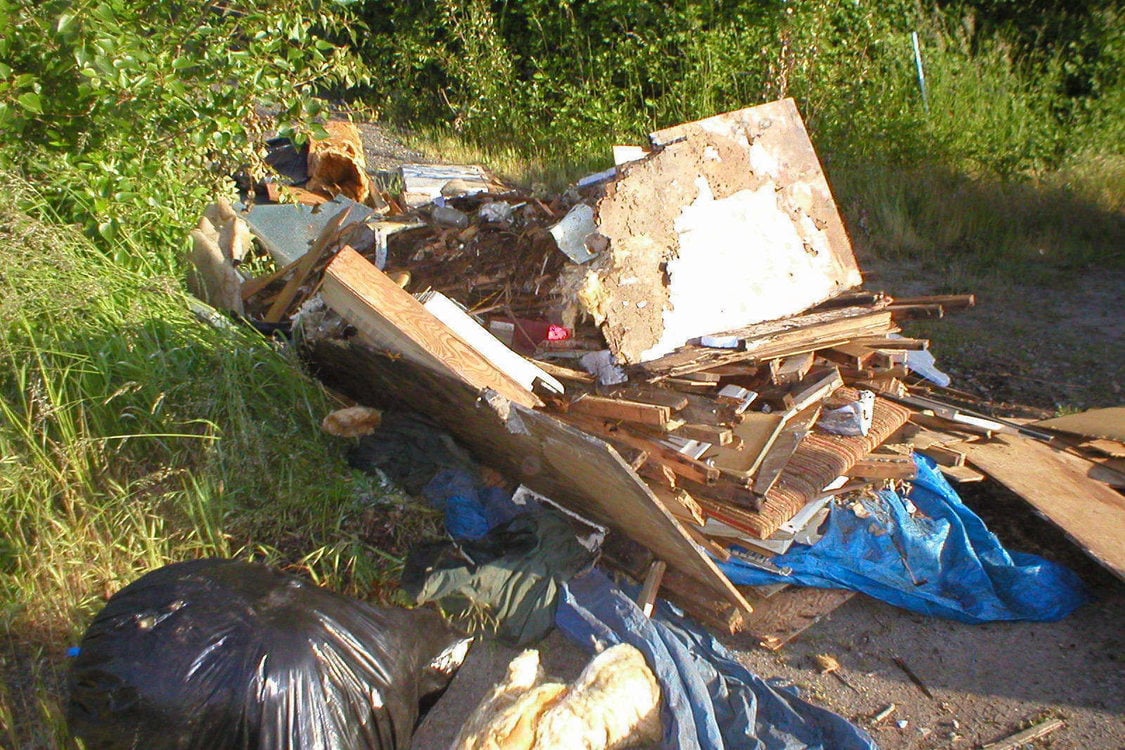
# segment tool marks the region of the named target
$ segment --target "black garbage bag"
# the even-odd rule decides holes
[[[464,657],[468,642],[431,611],[380,608],[339,595],[265,566],[229,560],[209,559],[173,564],[147,574],[112,597],[87,630],[70,673],[69,728],[90,750],[128,748],[163,750],[289,749],[294,750],[392,750],[409,747],[422,700],[445,689]]]

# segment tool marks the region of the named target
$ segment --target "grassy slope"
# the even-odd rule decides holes
[[[176,279],[142,277],[119,268],[72,229],[33,220],[20,207],[38,199],[27,186],[8,179],[0,184],[0,478],[0,696],[0,745],[20,748],[60,745],[59,678],[66,651],[107,596],[144,572],[170,561],[209,555],[240,555],[284,564],[358,596],[384,595],[399,565],[394,534],[373,537],[363,515],[375,504],[402,501],[345,466],[342,443],[319,432],[319,421],[334,405],[320,386],[301,373],[287,350],[221,318],[218,327],[197,320]]]

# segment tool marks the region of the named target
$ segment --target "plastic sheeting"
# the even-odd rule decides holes
[[[795,545],[785,554],[770,558],[775,565],[793,570],[787,577],[771,573],[734,559],[719,566],[736,585],[762,585],[783,582],[801,585],[855,590],[908,610],[975,623],[1003,620],[1053,621],[1067,616],[1087,599],[1081,580],[1067,568],[1034,555],[1007,551],[974,512],[966,507],[929,458],[915,456],[919,471],[909,498],[921,515],[911,515],[906,499],[888,490],[864,501],[864,518],[847,507],[835,506],[831,512],[823,538],[813,546]]]
[[[147,574],[112,597],[87,630],[71,669],[68,720],[71,731],[91,749],[204,750],[302,750],[393,750],[409,747],[421,700],[445,688],[462,660],[469,642],[448,628],[434,611],[380,608],[336,594],[265,566],[228,560],[206,559],[170,565]]]
[[[800,699],[794,690],[777,688],[746,670],[727,649],[664,602],[659,602],[652,619],[646,617],[636,604],[598,571],[571,580],[565,587],[555,621],[567,636],[588,648],[627,642],[644,653],[662,687],[664,732],[663,749],[697,748],[712,750],[876,750],[876,745],[867,733],[836,714]]]

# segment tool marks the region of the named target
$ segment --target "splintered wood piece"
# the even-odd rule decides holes
[[[870,454],[856,462],[852,467],[847,470],[846,476],[854,478],[858,477],[866,479],[879,480],[887,479],[902,480],[914,479],[917,475],[917,466],[910,456],[896,455]]]
[[[855,370],[864,370],[876,354],[874,349],[854,341],[849,342],[819,351],[820,356],[825,359]]]
[[[662,590],[664,598],[683,608],[696,619],[718,632],[732,635],[745,630],[750,606],[745,609],[736,608],[726,601],[710,595],[697,584],[674,568],[670,568],[665,573]]]
[[[662,427],[671,420],[671,409],[667,406],[588,395],[584,395],[571,402],[567,408],[571,412],[610,419],[628,421],[658,427]]]
[[[432,371],[451,376],[480,390],[490,388],[509,400],[530,407],[542,405],[538,398],[457,336],[410,294],[400,288],[364,257],[349,248],[344,248],[326,269],[323,295],[327,304],[358,330],[361,338],[370,345],[401,356]]]
[[[654,560],[646,575],[638,598],[637,603],[646,617],[651,617],[657,594],[668,566],[662,560]]]
[[[989,441],[961,445],[971,465],[1022,497],[1097,561],[1120,578],[1125,579],[1125,546],[1120,543],[1125,537],[1125,495],[1089,478],[1092,463],[1032,439],[1009,435],[1000,435]]]
[[[1062,720],[1055,718],[1050,718],[1042,721],[1026,729],[994,742],[983,745],[980,750],[1015,750],[1033,741],[1041,738],[1065,726]]]
[[[899,338],[884,336],[882,337],[862,337],[854,339],[852,343],[873,349],[909,350],[916,351],[928,350],[930,342],[928,339],[909,338],[903,337]]]
[[[571,368],[561,366],[545,360],[535,359],[534,364],[550,375],[558,379],[563,380],[591,385],[596,383],[596,378],[589,373]]]
[[[291,272],[295,270],[301,260],[300,258],[268,274],[248,280],[242,284],[241,293],[243,301],[246,301],[273,283],[283,278]]]
[[[771,377],[773,384],[784,385],[796,383],[803,379],[808,373],[814,363],[814,355],[811,351],[803,354],[795,355],[781,359],[771,361]]]
[[[763,601],[751,600],[754,611],[747,623],[747,628],[758,640],[761,646],[772,651],[778,650],[854,596],[855,592],[845,590],[796,587],[791,587]]]
[[[568,413],[559,416],[569,423],[590,434],[620,442],[637,449],[645,451],[650,456],[646,466],[655,463],[665,466],[677,475],[705,485],[715,483],[719,476],[719,470],[707,464],[684,455],[673,449],[632,433],[622,426],[607,424],[604,420],[585,415]]]
[[[848,307],[839,309],[814,312],[759,324],[727,333],[738,337],[745,343],[742,350],[716,349],[690,345],[663,357],[637,366],[643,376],[653,378],[677,377],[686,373],[707,370],[713,372],[716,367],[740,363],[761,363],[770,360],[842,344],[860,335],[880,335],[898,330],[887,310],[870,307]]]
[[[916,445],[915,448],[918,452],[934,460],[939,466],[954,467],[959,467],[964,465],[965,461],[965,455],[963,452],[949,448],[937,443],[931,443],[927,445]]]
[[[891,304],[888,308],[895,320],[934,319],[939,319],[944,317],[944,307],[939,304],[924,304],[920,303],[904,304]]]
[[[650,484],[649,487],[660,502],[672,515],[682,522],[687,523],[701,525],[705,522],[703,512],[698,502],[687,492],[681,489],[671,488],[663,484],[658,483],[654,486]]]
[[[674,411],[682,410],[689,405],[689,398],[684,394],[671,389],[651,386],[628,386],[616,389],[609,394],[613,397],[630,401],[662,406]]]
[[[782,431],[764,456],[754,478],[753,491],[759,495],[766,495],[780,476],[788,462],[815,424],[820,414],[821,408],[820,404],[813,404],[787,421]]]

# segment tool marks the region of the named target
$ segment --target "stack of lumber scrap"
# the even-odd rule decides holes
[[[631,368],[632,379],[624,385],[597,387],[586,374],[555,366],[551,372],[568,384],[567,397],[548,399],[548,406],[558,417],[617,446],[673,514],[716,547],[769,538],[808,504],[822,500],[841,476],[848,491],[862,491],[889,481],[910,479],[915,471],[909,447],[911,408],[899,401],[911,391],[904,381],[913,380],[905,353],[928,347],[926,340],[899,338],[899,316],[922,305],[969,305],[972,296],[913,301],[906,307],[885,295],[861,292],[844,295],[806,313],[717,335],[730,349],[688,345],[667,356]],[[877,392],[867,434],[833,435],[816,425],[822,411],[858,401],[861,389]]]

